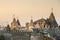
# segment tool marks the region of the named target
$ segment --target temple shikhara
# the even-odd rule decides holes
[[[34,28],[32,27],[41,28],[49,28],[54,27],[58,27],[58,25],[55,18],[53,11],[53,8],[52,11],[49,17],[49,18],[44,19],[44,18],[39,19],[35,21],[33,21],[32,15],[31,18],[30,22],[26,23],[26,28]],[[19,19],[15,20],[17,19],[14,17],[11,23],[11,27],[9,28],[14,29],[19,29],[21,26]]]
[[[60,34],[60,26],[58,26],[58,24],[56,20],[53,12],[53,8],[52,7],[52,12],[51,12],[49,17],[45,19],[43,18],[39,19],[34,21],[33,17],[31,15],[31,19],[30,22],[26,22],[25,26],[21,26],[21,24],[19,18],[15,18],[15,16],[13,17],[12,22],[5,27],[1,30],[0,31],[0,35],[4,37],[3,39],[5,40],[55,40],[56,39],[57,40],[57,37],[59,40]],[[0,38],[1,40],[2,40],[2,38]],[[0,29],[1,29],[1,28],[0,27]]]

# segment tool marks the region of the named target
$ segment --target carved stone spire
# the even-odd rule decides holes
[[[33,17],[31,15],[30,26],[33,26]]]
[[[51,13],[49,17],[49,20],[52,26],[57,27],[58,25],[56,21],[55,17],[53,13],[53,7],[51,10]]]
[[[20,27],[21,25],[18,18],[17,19],[17,23]]]
[[[49,19],[53,20],[51,21],[55,20],[55,17],[53,13],[53,7],[51,10],[51,15],[50,13]]]
[[[31,22],[33,22],[33,17],[31,15]]]
[[[51,8],[51,12],[53,13],[53,8]]]
[[[14,13],[13,18],[13,22],[16,22],[15,15]]]

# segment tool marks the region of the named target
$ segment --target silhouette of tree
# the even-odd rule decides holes
[[[10,31],[10,28],[9,23],[6,28],[7,31]]]

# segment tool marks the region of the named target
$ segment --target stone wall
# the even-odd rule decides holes
[[[30,32],[18,31],[13,31],[7,32],[3,31],[2,33],[1,31],[1,35],[4,35],[5,39],[6,40],[30,40],[31,38],[30,39],[31,35]]]

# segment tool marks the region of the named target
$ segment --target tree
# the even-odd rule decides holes
[[[7,31],[10,31],[10,28],[9,23],[6,28]]]

